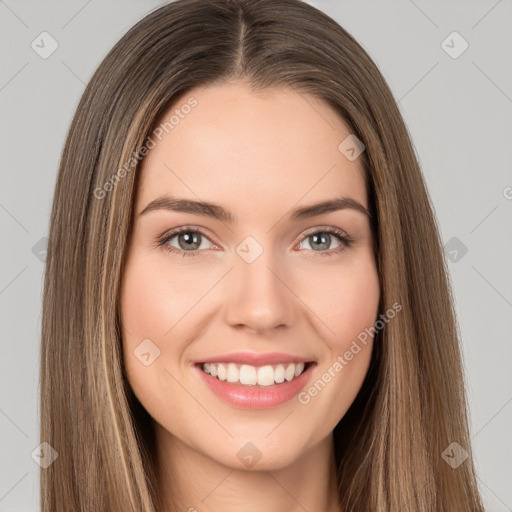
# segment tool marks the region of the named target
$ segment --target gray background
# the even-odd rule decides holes
[[[489,512],[512,511],[512,411],[511,342],[512,294],[511,263],[512,177],[511,169],[512,51],[512,0],[478,2],[409,0],[391,2],[312,0],[312,4],[331,15],[363,45],[382,71],[399,103],[422,166],[447,249],[463,341],[473,447],[481,491]],[[1,170],[0,211],[2,259],[0,270],[0,304],[2,311],[2,356],[0,360],[0,511],[37,511],[39,499],[38,476],[39,468],[30,455],[38,445],[38,375],[44,247],[57,169],[65,135],[84,86],[105,54],[132,25],[161,2],[147,0],[127,1],[74,0],[65,2],[0,0],[0,110]],[[44,60],[30,45],[45,30],[59,43],[56,51]],[[457,59],[447,54],[462,50],[462,40],[446,37],[456,30],[470,46]]]

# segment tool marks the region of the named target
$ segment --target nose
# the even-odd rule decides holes
[[[255,261],[249,263],[242,258],[235,259],[235,267],[225,285],[225,319],[230,326],[260,333],[270,331],[276,328],[292,325],[296,314],[296,306],[299,301],[288,283],[290,273],[285,270],[284,262],[277,262],[268,251],[264,251]]]

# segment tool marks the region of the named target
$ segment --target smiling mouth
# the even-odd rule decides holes
[[[311,362],[289,363],[284,363],[272,365],[256,366],[246,364],[242,364],[222,362],[199,363],[197,366],[204,372],[220,381],[228,382],[236,385],[252,387],[267,387],[293,381],[315,363]]]

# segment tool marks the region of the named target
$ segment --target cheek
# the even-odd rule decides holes
[[[312,421],[316,418],[323,418],[318,435],[325,435],[333,429],[349,408],[358,394],[367,372],[371,358],[373,345],[372,328],[377,320],[380,295],[380,283],[373,255],[369,252],[362,257],[358,253],[358,258],[337,267],[336,271],[318,272],[315,276],[315,283],[322,286],[314,287],[315,293],[309,293],[309,304],[314,304],[315,312],[321,312],[322,338],[326,350],[317,370],[316,377],[299,395],[299,403],[304,405]]]
[[[213,286],[218,277],[214,269],[207,266],[201,271],[194,271],[170,262],[159,254],[148,254],[141,250],[134,250],[129,256],[123,273],[120,294],[120,315],[122,330],[122,342],[125,369],[132,387],[141,401],[146,405],[142,395],[151,395],[150,391],[160,388],[170,378],[165,370],[178,371],[180,355],[185,352],[189,341],[189,331],[193,331],[194,315],[202,310],[196,306],[207,289]],[[156,353],[155,361],[146,367],[137,356],[148,352],[151,360]],[[172,350],[168,349],[172,342]]]
[[[122,343],[125,368],[131,385],[141,401],[145,403],[141,394],[157,385],[157,380],[161,378],[162,373],[168,362],[168,351],[164,343],[165,335],[172,327],[175,322],[172,312],[176,310],[176,297],[180,296],[163,278],[163,270],[152,265],[150,259],[136,253],[129,258],[123,274],[120,297],[120,312],[122,331]],[[150,353],[148,357],[141,355]]]
[[[180,284],[166,271],[158,260],[135,250],[128,260],[123,274],[120,295],[120,315],[122,330],[122,346],[124,361],[124,366],[130,386],[140,402],[153,418],[158,418],[164,404],[176,410],[186,405],[183,397],[173,386],[173,379],[169,376],[175,374],[173,367],[173,357],[182,351],[184,341],[174,337],[172,350],[169,350],[167,334],[185,313],[184,308],[187,302]],[[172,403],[162,402],[162,397],[174,396]]]
[[[153,337],[158,338],[170,327],[166,321],[166,314],[169,310],[168,298],[165,294],[166,288],[160,279],[148,270],[148,266],[143,265],[141,261],[135,261],[127,266],[123,279],[121,294],[121,315],[123,329],[127,335],[126,340],[130,343],[136,342],[138,336],[142,335],[149,338]]]
[[[323,325],[321,331],[324,335],[322,339],[327,349],[328,358],[322,362],[326,369],[332,369],[332,365],[342,357],[343,371],[336,374],[345,374],[338,381],[347,379],[351,385],[363,380],[371,358],[373,343],[372,328],[377,320],[380,296],[380,283],[373,253],[369,249],[354,254],[335,269],[322,270],[315,275],[315,283],[319,286],[313,287],[314,293],[309,294],[309,302],[317,313]]]
[[[162,340],[166,338],[169,332],[177,323],[198,300],[204,292],[204,283],[197,274],[192,275],[181,269],[176,269],[176,264],[172,265],[166,264],[165,258],[135,253],[127,265],[122,279],[121,300],[121,313],[123,329],[128,336],[127,340],[132,344],[140,336]]]
[[[301,284],[301,293],[305,303],[309,305],[316,318],[319,331],[324,334],[323,339],[331,350],[338,352],[346,350],[351,343],[364,329],[373,325],[377,319],[380,296],[380,284],[373,254],[369,250],[355,253],[338,265],[319,267],[313,271],[309,270],[308,287],[306,281]]]
[[[336,333],[334,337],[336,344],[340,344],[342,349],[348,339],[355,339],[364,329],[373,325],[376,321],[380,296],[380,289],[377,271],[372,265],[361,266],[360,271],[345,275],[336,287],[337,293],[332,302],[338,306],[331,310],[333,329]]]

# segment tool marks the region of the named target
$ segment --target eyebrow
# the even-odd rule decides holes
[[[224,222],[235,223],[236,219],[230,212],[219,205],[207,202],[184,199],[167,196],[162,196],[151,201],[138,215],[141,216],[155,210],[166,210],[206,216],[217,219]],[[293,209],[288,216],[290,221],[297,221],[317,216],[326,213],[347,209],[351,209],[359,212],[371,218],[370,212],[359,202],[353,198],[345,197],[340,197]]]

